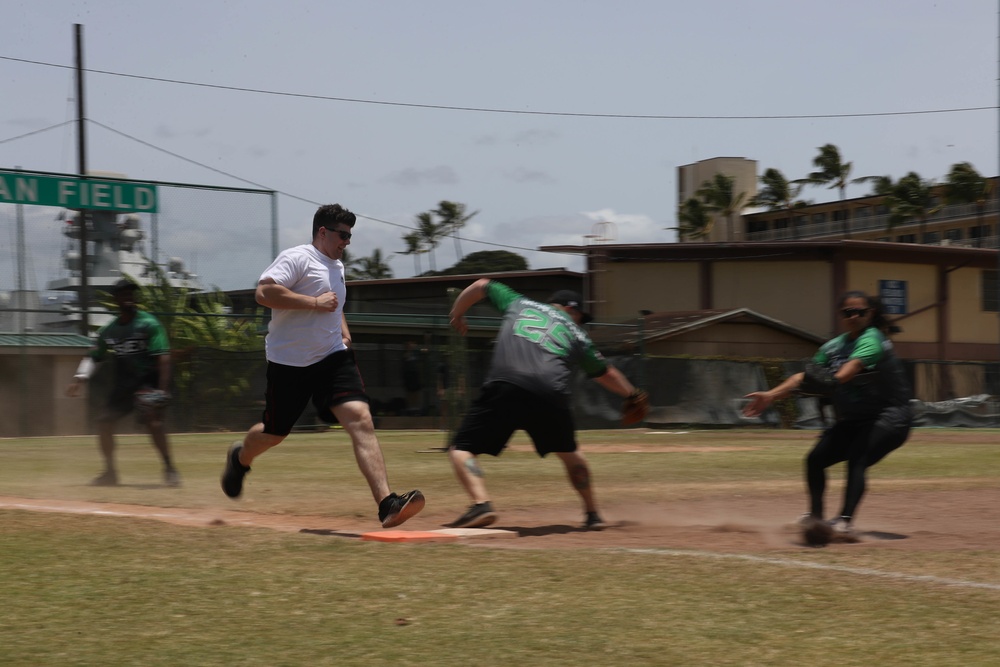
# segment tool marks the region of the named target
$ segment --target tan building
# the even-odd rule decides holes
[[[939,185],[929,207],[931,211],[926,220],[911,220],[889,228],[889,211],[884,202],[884,197],[872,195],[809,205],[790,211],[764,211],[747,207],[736,217],[732,236],[724,220],[716,218],[710,234],[705,238],[694,239],[682,238],[681,243],[749,241],[828,240],[843,238],[888,242],[992,248],[1000,248],[1000,231],[998,227],[998,202],[995,195],[981,204],[947,204],[944,199],[944,187]],[[696,195],[697,190],[718,173],[735,178],[735,192],[745,193],[744,204],[757,194],[757,161],[735,157],[731,158],[714,158],[678,168],[678,205]],[[994,177],[989,179],[992,193],[997,193],[1000,179]],[[808,187],[801,197],[808,200],[810,193]]]
[[[757,162],[743,157],[718,157],[678,167],[678,205],[691,198],[697,198],[697,193],[706,181],[711,181],[718,173],[734,179],[734,192],[745,193],[744,202],[748,201],[757,194]],[[734,215],[735,227],[733,237],[730,238],[726,220],[716,215],[710,233],[700,240],[711,242],[734,240],[744,240],[745,232],[739,215]]]
[[[835,310],[840,295],[849,289],[882,296],[891,320],[903,330],[894,336],[900,356],[909,359],[992,361],[1000,360],[1000,320],[998,316],[997,251],[984,249],[847,240],[774,243],[713,243],[563,246],[542,248],[560,252],[578,252],[587,256],[584,296],[598,323],[635,322],[640,313],[746,309],[825,340],[840,332]]]

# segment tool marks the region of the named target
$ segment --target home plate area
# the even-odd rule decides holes
[[[368,541],[395,542],[450,542],[465,539],[474,539],[487,538],[492,539],[517,537],[517,533],[509,530],[476,528],[446,528],[431,531],[409,530],[385,530],[374,532],[363,533],[360,539]]]

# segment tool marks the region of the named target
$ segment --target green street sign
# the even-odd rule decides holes
[[[107,180],[66,176],[44,175],[14,171],[0,170],[0,203],[61,207],[76,210],[115,211],[120,212],[157,213],[157,187],[153,184],[128,181]]]

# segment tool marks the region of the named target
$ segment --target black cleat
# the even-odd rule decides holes
[[[236,442],[231,447],[227,455],[226,465],[221,478],[221,485],[224,492],[229,498],[236,498],[240,496],[242,492],[243,482],[245,475],[252,469],[239,462],[239,454],[243,446],[241,442]]]
[[[401,524],[421,511],[425,504],[425,498],[419,490],[415,490],[399,495],[392,493],[380,502],[378,516],[383,528],[391,528]]]

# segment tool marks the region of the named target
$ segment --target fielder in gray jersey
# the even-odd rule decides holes
[[[578,449],[570,404],[572,372],[578,367],[609,391],[623,397],[629,396],[635,388],[619,370],[607,364],[582,328],[592,318],[583,310],[581,297],[574,292],[565,290],[554,293],[545,304],[528,298],[498,282],[481,278],[465,289],[456,300],[450,314],[451,326],[463,335],[468,331],[464,314],[473,305],[486,297],[504,316],[496,341],[492,361],[480,394],[464,418],[450,445],[449,456],[457,477],[474,502],[450,527],[482,527],[492,524],[496,518],[476,456],[481,454],[500,455],[515,430],[522,429],[528,433],[540,457],[554,452],[562,461],[573,486],[580,495],[584,505],[586,529],[600,529],[604,525],[596,507],[587,462]]]

